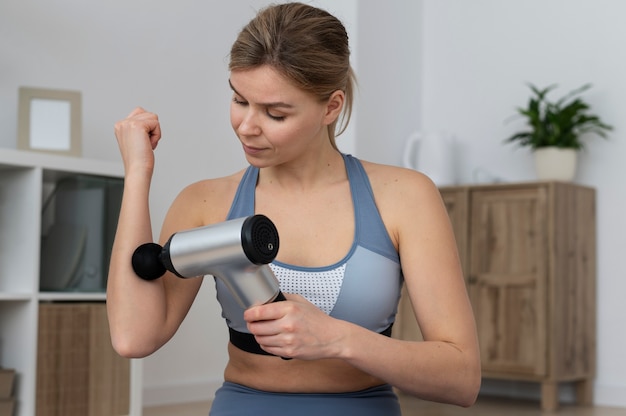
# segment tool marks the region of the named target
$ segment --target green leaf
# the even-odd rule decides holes
[[[541,89],[532,84],[527,83],[532,93],[525,108],[519,106],[516,110],[519,116],[525,118],[529,130],[519,132],[510,136],[505,141],[511,143],[515,143],[535,149],[540,147],[553,146],[564,148],[582,149],[583,144],[580,140],[581,136],[591,134],[606,138],[607,134],[613,127],[601,121],[597,115],[589,114],[590,105],[581,98],[581,94],[591,88],[592,84],[585,84],[578,88],[571,91],[553,103],[547,99],[548,94],[558,86],[553,84]]]

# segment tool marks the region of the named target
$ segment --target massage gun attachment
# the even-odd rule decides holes
[[[279,289],[279,282],[268,265],[276,257],[279,247],[279,240],[276,228],[270,219],[262,215],[255,215],[179,232],[172,235],[163,247],[154,243],[148,243],[138,247],[132,257],[132,265],[136,274],[143,279],[152,280],[160,278],[167,270],[182,278],[211,275],[222,280],[240,305],[246,309],[252,306],[286,299]]]

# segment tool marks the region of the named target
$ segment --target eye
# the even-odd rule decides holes
[[[247,103],[246,101],[239,98],[235,95],[234,95],[232,99],[232,102],[238,105],[247,105]]]
[[[265,111],[268,117],[275,121],[279,121],[280,122],[285,120],[286,116],[273,115],[269,109]]]

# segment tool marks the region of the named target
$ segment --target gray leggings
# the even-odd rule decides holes
[[[401,411],[397,397],[389,384],[351,393],[308,394],[296,393],[274,393],[257,390],[229,382],[225,382],[221,388],[217,390],[209,416],[246,416],[250,415],[259,416],[349,416],[353,415],[364,416],[401,416]]]

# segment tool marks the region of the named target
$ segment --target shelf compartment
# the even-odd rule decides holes
[[[16,380],[14,388],[14,395],[19,415],[29,415],[34,413],[35,393],[34,387],[36,362],[36,343],[32,341],[36,339],[37,303],[33,301],[1,301],[0,306],[0,366],[15,369],[16,373]]]
[[[0,233],[0,286],[0,292],[34,293],[36,289],[36,281],[29,277],[37,275],[39,266],[39,239],[41,192],[41,170],[2,166],[0,170]]]

